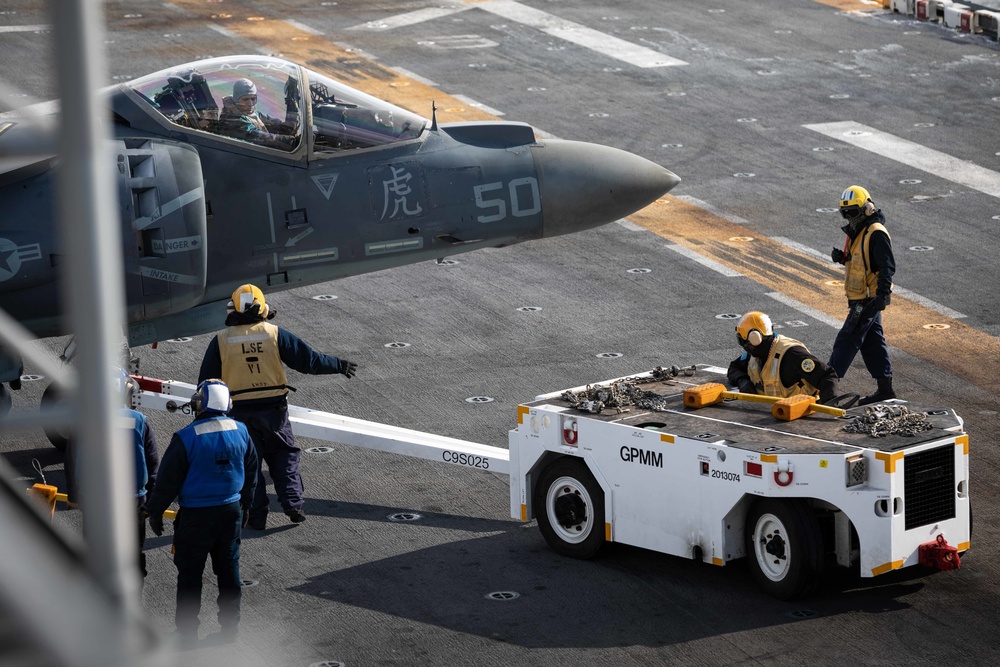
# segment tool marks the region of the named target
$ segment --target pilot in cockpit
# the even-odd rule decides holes
[[[223,97],[223,109],[219,118],[220,133],[236,138],[271,147],[291,151],[298,142],[297,124],[298,126],[297,87],[295,80],[290,78],[286,88],[286,99],[287,111],[285,120],[283,121],[256,110],[258,97],[256,85],[250,79],[242,78],[234,83],[232,96]]]

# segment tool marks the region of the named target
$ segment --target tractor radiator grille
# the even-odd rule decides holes
[[[906,456],[904,461],[905,529],[908,530],[955,517],[955,461],[954,446],[950,445]]]

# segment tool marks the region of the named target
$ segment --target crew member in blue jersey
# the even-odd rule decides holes
[[[221,380],[209,379],[199,384],[190,402],[196,417],[191,424],[175,433],[162,458],[159,475],[147,505],[150,527],[157,536],[163,534],[163,514],[176,497],[180,508],[174,523],[174,562],[178,572],[175,623],[182,647],[190,647],[197,643],[204,566],[209,555],[218,581],[218,617],[224,641],[234,641],[237,637],[240,617],[241,583],[239,568],[241,528],[248,516],[257,477],[258,463],[255,449],[245,426],[225,415],[233,407],[228,388]]]
[[[355,377],[357,364],[341,358],[316,352],[295,335],[268,322],[276,313],[267,306],[263,292],[254,285],[246,284],[234,290],[225,329],[212,340],[205,353],[199,375],[200,380],[210,377],[221,377],[229,387],[233,400],[232,417],[246,424],[255,444],[262,463],[248,526],[256,530],[264,530],[269,509],[263,467],[266,461],[278,500],[292,523],[305,522],[303,486],[299,469],[300,449],[296,447],[288,415],[287,400],[288,386],[283,365],[305,374],[342,374],[349,378]]]
[[[146,556],[143,550],[146,536],[146,510],[145,503],[148,492],[152,490],[155,483],[160,460],[157,445],[153,431],[146,418],[142,413],[131,408],[136,383],[125,370],[118,368],[112,374],[112,389],[115,394],[121,396],[124,405],[120,410],[118,417],[121,427],[128,432],[127,443],[133,453],[135,476],[132,489],[135,499],[138,530],[138,561],[142,577],[147,575]],[[67,439],[64,467],[67,487],[67,501],[71,506],[80,505],[77,476],[80,452],[74,436]]]

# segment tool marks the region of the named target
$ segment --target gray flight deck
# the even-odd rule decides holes
[[[971,493],[976,529],[960,570],[926,575],[910,570],[863,580],[839,573],[808,599],[785,603],[759,594],[742,562],[719,567],[618,545],[594,561],[575,561],[552,553],[535,527],[510,520],[506,476],[302,438],[307,522],[292,526],[274,503],[266,532],[246,532],[242,545],[243,617],[239,644],[217,647],[210,636],[175,664],[216,666],[411,665],[993,665],[1000,659],[1000,550],[996,383],[968,378],[998,376],[998,196],[969,185],[960,168],[938,173],[822,135],[806,126],[850,120],[1000,175],[1000,49],[994,36],[969,35],[884,11],[850,12],[809,0],[695,2],[558,0],[470,3],[288,0],[166,3],[147,0],[105,3],[109,75],[116,82],[205,56],[281,51],[256,41],[222,15],[294,22],[311,30],[313,67],[346,79],[377,66],[345,62],[324,52],[324,44],[339,44],[561,138],[598,141],[646,156],[682,176],[673,194],[714,213],[719,221],[827,256],[843,240],[835,208],[840,191],[854,183],[866,186],[886,213],[898,264],[897,289],[886,318],[923,302],[969,342],[965,345],[914,345],[924,326],[890,335],[896,391],[917,404],[954,408],[970,436]],[[825,359],[844,312],[825,313],[808,297],[789,298],[772,287],[788,268],[782,253],[771,264],[733,254],[730,272],[678,250],[685,233],[667,239],[630,222],[549,239],[267,295],[279,323],[318,349],[359,363],[357,378],[290,375],[297,405],[505,448],[519,406],[537,395],[666,366],[708,363],[724,367],[737,356],[732,315],[758,308]],[[45,30],[18,32],[5,27],[45,25],[44,5],[34,0],[7,0],[0,9],[0,80],[38,101],[56,94]],[[169,534],[147,540],[149,568],[142,599],[151,624],[166,635],[172,630],[175,584]],[[62,458],[39,432],[0,435],[0,451],[24,487],[40,479],[30,462],[37,458],[49,482],[64,487]],[[210,335],[136,349],[145,375],[194,382]],[[688,64],[643,68],[607,53],[608,39],[581,44],[581,26]],[[0,614],[0,663],[43,665],[14,628],[12,616]],[[21,392],[13,392],[14,414],[35,409],[47,382],[29,367]],[[202,637],[216,631],[213,575],[207,572]],[[162,450],[183,416],[149,414]],[[874,386],[858,358],[841,385],[863,394]],[[59,509],[55,524],[79,532],[82,513]],[[57,606],[61,593],[37,581],[38,593]],[[64,339],[37,343],[58,354]]]

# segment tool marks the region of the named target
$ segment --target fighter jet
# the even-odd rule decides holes
[[[538,138],[530,125],[514,122],[438,123],[354,89],[311,69],[281,59],[251,55],[208,59],[173,67],[112,87],[107,93],[115,140],[113,154],[126,274],[128,345],[135,346],[217,330],[234,287],[250,281],[272,292],[466,252],[580,231],[617,220],[651,203],[681,181],[672,171],[631,153],[591,143]],[[7,116],[0,123],[0,306],[39,338],[71,333],[59,303],[60,258],[73,250],[62,245],[56,233],[53,174],[59,155],[4,159],[5,148],[27,145],[47,129]],[[21,364],[0,349],[0,380],[16,386]],[[0,383],[0,410],[7,389]]]

